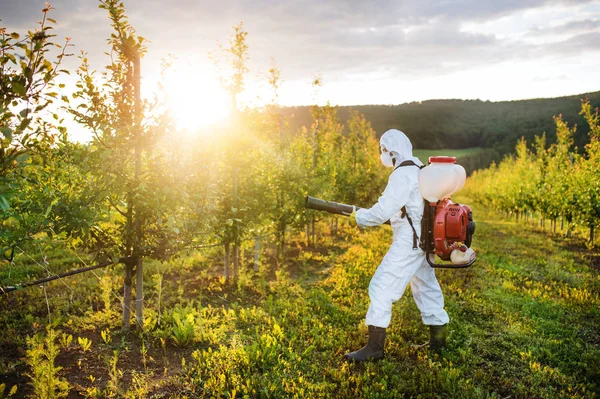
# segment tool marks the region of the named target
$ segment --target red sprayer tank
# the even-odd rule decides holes
[[[470,266],[475,260],[475,254],[470,248],[475,227],[470,206],[453,203],[449,196],[462,188],[466,179],[466,174],[463,167],[455,164],[456,158],[452,157],[429,157],[430,164],[419,172],[419,182],[421,194],[424,198],[424,213],[422,221],[421,248],[427,252],[427,260],[432,267],[452,267],[457,268]],[[453,265],[444,265],[436,264],[433,260],[436,255],[445,261],[452,261]]]

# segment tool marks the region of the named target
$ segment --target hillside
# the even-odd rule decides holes
[[[378,135],[390,128],[397,128],[408,134],[416,149],[424,148],[433,149],[482,147],[495,149],[502,154],[512,152],[518,139],[524,136],[529,143],[535,136],[546,132],[550,143],[556,138],[553,116],[561,114],[571,124],[577,124],[579,128],[575,136],[575,145],[581,149],[587,141],[588,126],[579,115],[582,99],[588,98],[594,108],[600,106],[600,91],[576,95],[556,98],[495,102],[476,100],[433,100],[395,105],[369,105],[343,106],[338,108],[338,114],[343,123],[347,120],[351,111],[356,110],[363,114],[371,123]],[[285,115],[290,118],[291,126],[294,130],[311,124],[310,106],[284,108]]]

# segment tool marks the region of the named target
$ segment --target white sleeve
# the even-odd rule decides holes
[[[411,189],[409,186],[409,178],[405,175],[401,173],[392,173],[389,178],[387,186],[383,193],[379,198],[377,203],[369,209],[361,209],[356,212],[356,222],[361,227],[377,226],[386,222],[404,206],[408,202]]]

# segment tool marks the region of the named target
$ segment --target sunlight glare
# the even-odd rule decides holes
[[[223,121],[230,115],[229,96],[220,84],[218,76],[203,65],[194,66],[190,63],[184,63],[176,61],[165,78],[165,87],[167,94],[167,102],[178,128],[184,130],[195,131]]]

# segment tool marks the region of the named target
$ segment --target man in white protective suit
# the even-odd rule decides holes
[[[391,319],[392,304],[401,297],[410,282],[413,297],[421,313],[423,323],[430,327],[430,341],[422,346],[428,346],[435,351],[440,351],[446,340],[446,325],[450,319],[444,308],[444,299],[433,269],[426,261],[425,254],[418,246],[423,210],[423,199],[419,190],[418,174],[422,164],[419,159],[412,156],[412,144],[405,134],[398,130],[392,129],[384,133],[380,140],[381,159],[384,166],[393,168],[386,189],[373,207],[354,211],[351,216],[359,227],[379,226],[389,220],[393,230],[393,240],[390,248],[378,267],[370,282],[369,289],[370,304],[366,317],[369,335],[368,342],[363,348],[345,355],[346,359],[358,362],[383,358],[386,331]]]

